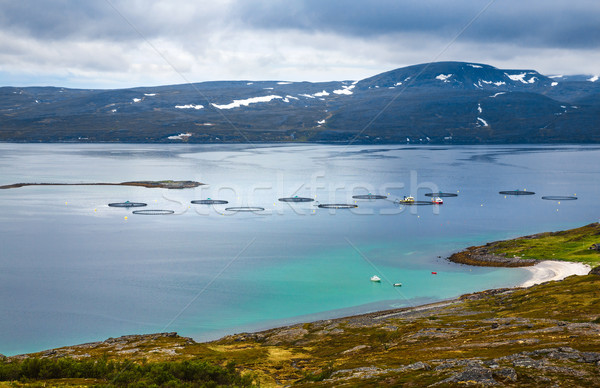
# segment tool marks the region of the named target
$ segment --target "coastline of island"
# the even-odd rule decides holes
[[[17,183],[0,186],[0,189],[7,189],[18,188],[28,186],[95,186],[99,185],[106,186],[129,186],[151,188],[179,189],[192,188],[200,186],[205,184],[194,181],[182,181],[164,180],[162,181],[132,181],[117,183],[104,183],[100,182],[92,183]]]

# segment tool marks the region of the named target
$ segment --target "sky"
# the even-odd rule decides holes
[[[310,81],[357,80],[400,67],[436,61],[463,61],[486,64],[507,69],[534,69],[545,75],[572,74],[600,75],[600,0],[368,0],[201,0],[0,0],[0,86],[57,86],[75,88],[121,88],[222,80],[267,80]]]

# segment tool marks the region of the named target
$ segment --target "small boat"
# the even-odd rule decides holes
[[[373,276],[369,279],[373,282],[381,282],[380,276],[379,278],[377,275],[375,275]]]
[[[410,196],[404,196],[404,198],[400,200],[399,199],[399,203],[414,203],[415,201],[414,197]]]
[[[394,283],[393,286],[396,287],[401,287],[402,285],[402,283]]]
[[[432,198],[432,200],[433,205],[434,204],[438,204],[439,205],[443,204],[443,199],[440,197],[436,197]]]

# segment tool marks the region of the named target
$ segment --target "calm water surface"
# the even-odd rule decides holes
[[[10,355],[129,334],[172,331],[201,340],[285,324],[436,301],[479,290],[517,285],[528,279],[526,270],[465,267],[444,261],[450,253],[470,245],[532,233],[574,227],[597,221],[600,166],[600,148],[577,146],[497,146],[431,147],[391,146],[279,146],[0,144],[0,185],[21,182],[118,182],[136,180],[197,180],[208,185],[183,191],[116,186],[34,186],[0,191],[0,353]],[[412,193],[418,200],[427,200],[423,193],[440,190],[460,194],[439,206],[401,207],[391,201]],[[358,209],[334,211],[316,208],[313,203],[287,205],[276,198],[295,195],[312,197],[321,203],[357,203]],[[109,208],[108,202],[147,201],[149,209],[175,210],[171,216],[142,216],[125,209]],[[191,205],[191,199],[224,198],[233,206],[261,206],[265,212],[237,214],[225,211],[226,206]],[[387,194],[391,200],[352,200],[352,194]],[[537,192],[534,196],[504,197],[498,191],[518,189]],[[542,195],[575,195],[579,200],[558,202],[541,200]],[[375,273],[384,280],[379,285],[368,280]],[[393,288],[388,282],[402,282],[402,288]]]

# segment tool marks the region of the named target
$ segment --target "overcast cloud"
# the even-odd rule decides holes
[[[457,60],[484,63],[503,68],[533,68],[545,74],[600,74],[600,0],[549,1],[533,0],[452,0],[405,1],[401,0],[361,1],[337,0],[228,0],[224,1],[134,0],[0,0],[0,86],[47,85],[90,88],[127,87],[231,79],[313,81],[359,79],[399,67],[432,61]],[[466,30],[453,40],[467,26]]]

